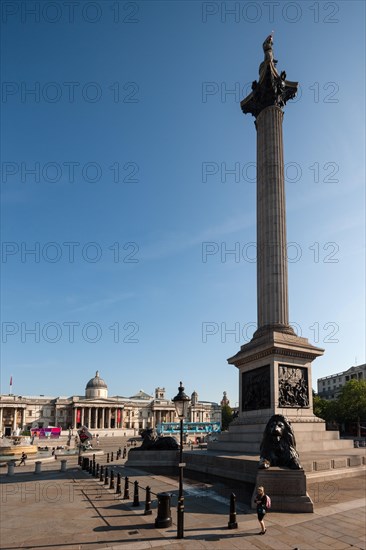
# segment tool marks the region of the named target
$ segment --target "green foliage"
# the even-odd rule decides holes
[[[233,413],[231,408],[229,405],[225,405],[221,407],[222,415],[222,423],[221,427],[222,431],[226,431],[227,430],[229,425],[233,419]]]
[[[341,423],[347,421],[352,421],[357,423],[357,435],[360,436],[360,429],[361,421],[366,421],[366,380],[360,380],[352,379],[341,388],[338,399],[332,400],[326,400],[321,398],[317,395],[313,395],[313,409],[315,415],[329,422],[334,422]]]
[[[336,400],[328,400],[320,398],[317,394],[313,398],[313,410],[315,415],[323,419],[328,422],[340,422],[342,419],[342,417],[338,401]]]
[[[338,400],[342,415],[346,420],[355,421],[366,420],[366,380],[358,380],[352,379],[342,387]]]

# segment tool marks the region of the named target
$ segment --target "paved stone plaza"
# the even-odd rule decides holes
[[[265,536],[258,536],[259,526],[255,512],[240,502],[237,507],[238,529],[228,530],[230,488],[225,495],[225,487],[219,483],[214,485],[206,480],[185,481],[185,540],[176,540],[176,512],[178,480],[160,475],[150,475],[143,471],[126,468],[123,459],[108,465],[133,481],[138,480],[140,486],[144,488],[149,485],[153,493],[166,492],[172,494],[172,510],[173,526],[166,529],[156,529],[154,523],[157,511],[156,496],[152,494],[153,515],[144,515],[145,492],[140,490],[140,506],[132,507],[133,490],[130,486],[130,501],[123,500],[98,480],[80,469],[76,463],[76,457],[68,460],[67,473],[60,473],[60,460],[42,463],[42,474],[34,474],[34,463],[30,462],[24,467],[16,467],[14,476],[8,478],[5,468],[1,468],[2,527],[1,548],[5,550],[24,548],[48,550],[105,549],[129,549],[158,548],[173,544],[177,550],[181,548],[195,548],[287,550],[365,549],[365,475],[333,481],[315,480],[308,488],[315,505],[315,512],[311,514],[268,513],[266,519],[267,532]],[[116,450],[122,442],[108,440],[109,450]],[[106,464],[106,454],[95,458],[101,464]]]

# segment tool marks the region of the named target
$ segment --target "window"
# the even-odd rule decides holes
[[[28,410],[28,416],[32,416],[33,412],[32,410]]]

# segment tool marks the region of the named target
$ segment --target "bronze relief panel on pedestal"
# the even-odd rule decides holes
[[[246,411],[270,408],[271,403],[270,398],[270,365],[265,366],[242,373],[242,411]]]
[[[298,408],[309,407],[309,397],[308,376],[308,372],[306,368],[283,365],[279,365],[278,380],[279,399],[278,406],[281,407],[291,407]]]

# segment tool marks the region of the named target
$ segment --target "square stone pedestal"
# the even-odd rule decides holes
[[[306,338],[298,337],[289,328],[289,333],[272,330],[268,330],[241,347],[240,351],[227,361],[239,369],[239,416],[231,423],[227,432],[223,432],[217,441],[208,444],[208,450],[220,452],[224,451],[259,454],[260,444],[266,424],[272,415],[277,414],[282,415],[290,421],[295,434],[297,450],[300,452],[333,450],[350,448],[350,441],[340,441],[338,432],[326,432],[324,421],[313,414],[311,362],[317,357],[323,354],[324,350],[311,345]]]
[[[252,498],[252,507],[255,508],[254,500],[257,493],[256,487],[263,486],[267,495],[270,496],[272,504],[271,511],[278,512],[305,513],[312,513],[314,508],[313,503],[306,490],[306,478],[304,470],[292,470],[273,467],[267,470],[258,470],[256,485]]]

